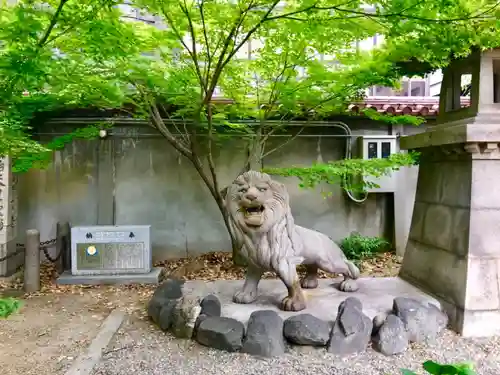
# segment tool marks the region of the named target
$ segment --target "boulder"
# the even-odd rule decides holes
[[[377,334],[378,331],[385,321],[388,315],[387,313],[379,313],[374,317],[372,322],[373,322],[372,336]]]
[[[448,323],[448,317],[446,313],[444,312],[439,308],[433,304],[429,304],[428,307],[430,316],[434,316],[435,321],[438,334],[447,327]]]
[[[434,341],[438,334],[446,327],[448,319],[446,314],[433,305],[426,305],[417,300],[405,297],[398,297],[394,299],[393,307],[393,311],[402,321],[408,333],[409,342],[422,343],[426,343]]]
[[[201,311],[199,315],[195,324],[195,328],[194,335],[196,335],[196,332],[202,321],[211,316],[220,317],[221,315],[221,304],[219,298],[214,295],[208,295],[202,300],[200,304],[201,308]]]
[[[279,315],[274,311],[270,310],[253,311],[248,321],[247,332],[241,351],[249,354],[267,357],[272,357],[281,355],[285,353],[285,341],[283,335],[283,321]]]
[[[340,303],[339,307],[339,311],[346,305],[357,308],[360,310],[362,310],[362,303],[358,298],[354,297],[349,297]]]
[[[365,351],[369,344],[373,327],[372,320],[362,312],[362,303],[356,298],[350,297],[340,304],[338,314],[332,330],[328,347],[328,352],[333,354],[342,355],[348,355]]]
[[[160,312],[158,316],[158,320],[157,323],[161,330],[165,331],[169,330],[172,324],[173,320],[173,312],[175,308],[177,301],[175,300],[168,300],[161,308]]]
[[[203,299],[200,304],[201,306],[201,311],[200,315],[202,314],[208,316],[220,317],[221,315],[221,303],[218,297],[214,295],[209,295],[204,298]]]
[[[175,337],[180,338],[190,339],[193,337],[193,333],[195,329],[195,324],[201,311],[200,300],[197,296],[185,296],[178,300],[173,310],[172,317],[172,324],[171,331]]]
[[[196,338],[197,342],[205,346],[230,352],[234,352],[240,350],[242,346],[242,341],[244,333],[244,325],[240,322],[232,318],[212,316],[208,316],[198,325],[196,332]]]
[[[168,279],[158,286],[153,294],[148,304],[147,309],[148,316],[157,324],[159,324],[159,318],[160,312],[162,308],[165,304],[169,304],[172,300],[176,300],[182,297],[182,286],[184,282],[180,280],[172,279]]]
[[[373,338],[374,347],[384,355],[394,355],[403,352],[408,348],[409,344],[408,334],[402,320],[397,315],[389,314],[378,330],[377,334]]]
[[[321,346],[326,345],[329,339],[331,327],[327,322],[315,317],[310,314],[300,314],[291,317],[285,320],[284,323],[283,333],[286,339],[293,344],[302,345]]]

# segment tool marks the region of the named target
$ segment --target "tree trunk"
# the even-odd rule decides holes
[[[246,259],[242,256],[240,250],[242,245],[238,241],[235,233],[233,233],[233,230],[229,221],[229,214],[227,210],[224,205],[217,201],[218,207],[223,217],[224,222],[230,238],[231,242],[232,250],[232,254],[233,264],[240,266],[246,266],[247,264]]]

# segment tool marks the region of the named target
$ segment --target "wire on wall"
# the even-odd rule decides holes
[[[360,197],[356,197],[353,191],[352,186],[352,175],[348,176],[344,176],[342,183],[343,187],[346,192],[347,196],[353,201],[357,203],[362,203],[366,201],[368,197],[368,192],[363,192]],[[346,134],[346,148],[345,159],[348,160],[352,158],[352,142],[351,144],[352,136],[352,132],[348,125],[340,121],[336,121],[328,124],[332,126],[343,129]]]

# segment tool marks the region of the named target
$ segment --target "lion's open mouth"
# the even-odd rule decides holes
[[[264,217],[263,213],[265,209],[265,207],[261,205],[262,206],[246,207],[242,207],[242,211],[244,215],[244,219],[246,224],[249,226],[253,226],[257,227],[262,225]]]

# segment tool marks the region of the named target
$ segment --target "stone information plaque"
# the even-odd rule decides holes
[[[150,238],[150,226],[91,226],[87,227],[73,227],[71,235],[72,243],[72,275],[110,275],[144,273],[150,273],[152,265],[152,258]]]

